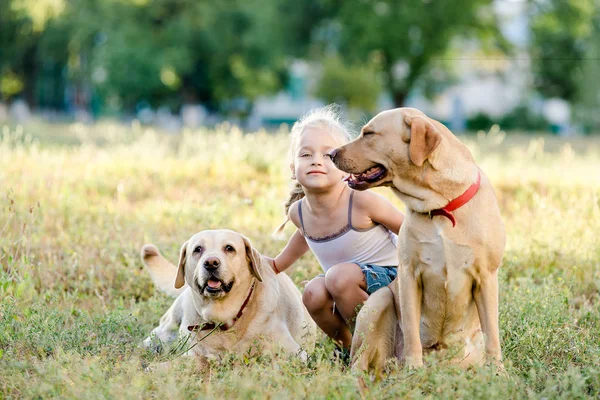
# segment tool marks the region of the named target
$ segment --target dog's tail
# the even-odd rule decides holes
[[[187,287],[186,285],[179,289],[174,287],[177,271],[177,267],[164,258],[155,245],[147,244],[141,248],[141,258],[154,283],[159,290],[170,296],[175,297],[179,296]]]

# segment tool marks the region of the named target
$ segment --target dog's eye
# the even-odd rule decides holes
[[[193,251],[193,254],[200,254],[203,250],[202,246],[196,246]]]
[[[235,252],[235,248],[234,247],[230,245],[226,245],[224,248],[225,251],[228,252]]]

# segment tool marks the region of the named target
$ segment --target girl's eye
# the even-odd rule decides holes
[[[330,153],[326,153],[325,155],[324,153],[324,157],[329,158],[331,160],[333,159],[332,155]]]
[[[305,153],[300,156],[302,157],[310,157],[311,155],[307,153]]]
[[[203,250],[202,246],[196,246],[193,251],[193,254],[198,254],[202,252]]]
[[[226,245],[224,249],[227,252],[235,252],[235,251],[234,247],[230,245]]]

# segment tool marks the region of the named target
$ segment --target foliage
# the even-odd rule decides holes
[[[532,15],[531,26],[532,35],[530,52],[534,71],[536,75],[535,86],[546,97],[558,97],[570,101],[575,100],[577,92],[577,86],[582,77],[581,73],[582,63],[586,58],[587,47],[592,36],[594,16],[598,17],[598,7],[600,3],[596,0],[546,0],[530,2]]]
[[[461,0],[457,2],[424,2],[420,0],[361,2],[274,0],[222,1],[158,0],[10,0],[2,2],[0,43],[4,54],[0,59],[0,73],[4,76],[5,98],[18,94],[15,77],[25,84],[23,90],[30,102],[35,99],[36,87],[61,86],[57,82],[66,77],[83,99],[81,106],[86,107],[95,99],[133,109],[140,100],[154,105],[168,104],[175,108],[182,102],[201,102],[215,109],[244,97],[248,102],[243,112],[248,112],[254,99],[282,88],[286,82],[287,66],[293,58],[320,60],[327,58],[326,73],[334,79],[344,81],[344,85],[327,85],[321,89],[328,97],[342,98],[347,102],[372,108],[372,98],[383,82],[392,91],[396,103],[401,104],[409,91],[419,80],[428,81],[434,71],[448,68],[444,59],[455,38],[474,39],[487,47],[500,39],[491,7],[491,0]],[[56,94],[47,95],[49,105],[59,104],[60,90],[55,88]],[[367,89],[367,99],[360,100],[356,93]]]
[[[25,9],[15,9],[10,1],[2,1],[0,4],[0,99],[4,100],[22,92],[27,81],[26,76],[27,62],[35,51],[38,34],[34,32],[32,21],[28,17]]]
[[[455,39],[461,38],[479,42],[484,48],[493,47],[505,49],[506,43],[498,31],[497,22],[492,10],[492,0],[431,1],[406,0],[401,2],[393,1],[369,1],[339,2],[340,10],[336,17],[339,28],[340,53],[352,63],[366,62],[374,59],[381,60],[386,86],[391,91],[396,105],[401,106],[413,86],[433,68],[444,68],[446,64],[443,60]]]
[[[374,111],[377,105],[377,101],[382,89],[379,77],[379,66],[375,63],[360,65],[346,65],[340,57],[333,55],[326,58],[323,63],[323,70],[316,95],[328,103],[345,103],[351,108],[355,108],[370,111]]]
[[[279,89],[285,82],[288,57],[299,55],[299,49],[305,49],[310,36],[298,36],[296,28],[306,29],[306,19],[315,18],[306,2],[290,2],[282,0],[218,1],[156,0],[77,0],[61,3],[60,12],[39,13],[44,7],[34,7],[29,0],[12,0],[2,3],[0,38],[3,54],[0,58],[0,74],[18,73],[21,79],[33,87],[40,72],[50,64],[57,64],[68,71],[68,78],[81,91],[91,91],[92,95],[108,101],[114,99],[127,109],[133,109],[136,103],[143,100],[153,105],[168,104],[175,107],[182,102],[199,101],[215,109],[226,101],[242,97],[251,103],[256,97]],[[28,64],[34,69],[27,77],[23,71]],[[296,13],[284,24],[288,12]],[[44,0],[50,4],[60,0]]]
[[[502,129],[511,131],[520,130],[539,132],[548,130],[550,124],[543,116],[533,112],[526,104],[520,104],[512,110],[499,118],[492,117],[484,113],[479,113],[471,117],[467,121],[467,129],[471,131],[488,130],[494,125],[499,125]]]
[[[587,132],[596,132],[600,130],[600,117],[598,110],[600,107],[600,82],[597,78],[600,74],[600,13],[597,13],[594,23],[594,31],[588,47],[585,54],[585,58],[582,62],[582,79],[577,82],[577,95],[575,113],[575,120],[579,122]]]
[[[272,92],[281,86],[284,61],[281,56],[284,35],[269,21],[278,19],[276,4],[271,1],[258,0],[225,2],[207,1],[168,1],[164,0],[123,2],[115,0],[100,2],[95,10],[91,5],[75,7],[74,18],[90,30],[83,35],[92,40],[90,69],[106,77],[95,84],[107,94],[119,96],[128,108],[143,98],[155,106],[171,99],[202,102],[215,107],[222,101],[242,96],[251,101],[261,94]],[[79,0],[83,2],[97,2],[90,0]]]

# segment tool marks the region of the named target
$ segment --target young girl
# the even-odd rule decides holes
[[[290,152],[292,179],[298,181],[286,205],[288,220],[278,229],[281,231],[289,219],[293,222],[297,229],[281,253],[274,259],[269,260],[277,273],[285,270],[310,249],[314,254],[325,272],[311,280],[304,290],[303,301],[315,322],[327,335],[346,349],[350,348],[352,337],[348,324],[356,315],[356,306],[364,302],[371,293],[390,284],[395,277],[398,261],[396,250],[396,237],[403,220],[403,215],[385,198],[371,191],[354,191],[345,182],[346,174],[335,167],[329,154],[334,149],[350,141],[348,133],[341,123],[334,108],[330,106],[310,112],[292,127]]]

